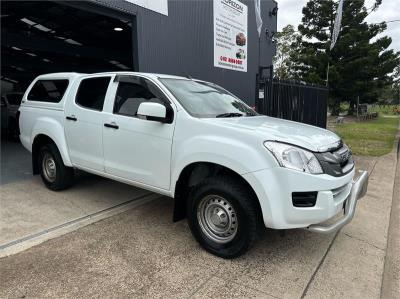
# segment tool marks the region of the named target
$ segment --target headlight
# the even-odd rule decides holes
[[[322,167],[313,153],[292,145],[288,144],[270,141],[265,141],[264,145],[274,156],[282,167],[293,169],[313,174],[322,174],[323,172]]]

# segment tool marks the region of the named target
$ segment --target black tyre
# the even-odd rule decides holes
[[[65,189],[69,187],[73,182],[74,172],[73,168],[65,166],[62,159],[58,149],[55,144],[49,143],[40,148],[38,164],[40,168],[40,174],[42,179],[44,183],[50,190],[57,191]]]
[[[187,216],[190,228],[194,236],[201,246],[211,253],[220,257],[228,259],[237,257],[245,253],[253,244],[257,237],[260,224],[260,216],[257,200],[252,193],[241,182],[229,177],[213,177],[205,180],[193,187],[189,195],[189,201],[187,207]]]

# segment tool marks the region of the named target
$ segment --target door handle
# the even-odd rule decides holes
[[[110,123],[106,123],[105,122],[104,127],[116,129],[119,129],[119,126],[114,122]]]
[[[77,121],[77,118],[73,115],[69,116],[67,116],[66,119],[69,120],[73,121]]]

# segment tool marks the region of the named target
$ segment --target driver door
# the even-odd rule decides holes
[[[112,175],[143,184],[162,189],[170,190],[170,182],[171,152],[174,128],[173,113],[172,105],[164,94],[155,84],[144,78],[136,76],[120,75],[112,82],[115,93],[114,100],[104,117],[105,123],[103,129],[103,140],[105,171]],[[163,123],[138,117],[136,113],[141,102],[156,102],[165,105],[171,117],[171,123]]]

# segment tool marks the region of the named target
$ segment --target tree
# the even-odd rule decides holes
[[[302,22],[298,27],[301,37],[301,46],[299,55],[295,59],[295,66],[298,79],[313,83],[326,84],[327,69],[328,61],[330,66],[329,71],[329,85],[331,101],[332,115],[338,115],[341,101],[350,101],[351,108],[360,96],[360,102],[370,102],[375,101],[382,87],[391,83],[390,75],[395,67],[400,63],[400,54],[388,49],[391,43],[391,38],[385,36],[377,38],[378,34],[382,33],[386,28],[386,23],[374,24],[369,24],[365,22],[368,12],[364,5],[364,0],[345,0],[343,7],[342,28],[334,49],[329,50],[338,1],[328,0],[309,0],[303,10]],[[378,9],[381,1],[377,0],[373,9]]]
[[[393,80],[392,89],[393,93],[393,97],[396,101],[397,102],[395,103],[400,105],[400,65],[398,65],[395,69],[393,74],[392,76]]]
[[[299,34],[295,30],[294,26],[289,24],[283,28],[281,32],[276,32],[274,40],[276,44],[276,54],[273,59],[274,71],[274,76],[279,79],[283,79],[287,80],[296,78],[295,70],[294,64],[296,60],[292,59],[297,55],[300,44],[299,43]]]
[[[391,75],[393,83],[389,85],[383,87],[381,92],[380,93],[379,98],[379,102],[383,104],[395,104],[400,105],[400,66],[397,66],[394,71],[392,75]]]

